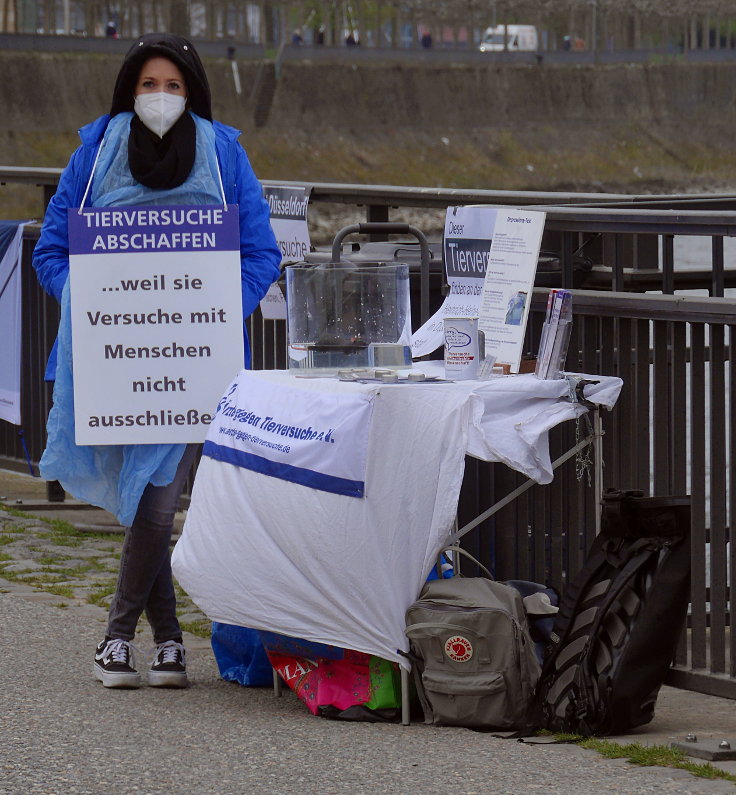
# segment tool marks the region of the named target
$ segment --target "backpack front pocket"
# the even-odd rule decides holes
[[[441,725],[486,726],[496,726],[500,728],[505,727],[509,710],[508,700],[509,696],[505,678],[501,672],[491,672],[460,674],[455,670],[446,672],[425,670],[422,674],[422,681],[426,695],[434,714],[434,723]]]

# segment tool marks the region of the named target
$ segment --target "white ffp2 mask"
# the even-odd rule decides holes
[[[134,107],[135,112],[145,126],[161,138],[166,134],[181,116],[185,110],[186,98],[180,95],[162,92],[144,93],[135,96]]]

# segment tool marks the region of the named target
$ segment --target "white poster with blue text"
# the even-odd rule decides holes
[[[439,310],[419,329],[412,335],[412,356],[416,358],[430,353],[444,344],[444,318],[478,317],[480,304],[496,219],[497,208],[486,206],[455,206],[447,207],[443,238],[443,251],[447,282],[451,290]]]
[[[365,472],[368,441],[375,391],[316,392],[306,404],[303,391],[265,381],[244,370],[232,383],[220,401],[204,445],[203,454],[217,460],[314,489],[352,497],[363,497],[365,493]]]
[[[81,445],[203,442],[223,389],[243,367],[243,331],[238,209],[236,205],[204,207],[139,207],[74,209],[69,211],[70,276],[76,443]]]
[[[3,342],[0,346],[0,419],[16,425],[21,425],[21,336],[22,330],[21,307],[21,279],[20,266],[23,230],[24,224],[14,221],[0,221],[0,338]]]

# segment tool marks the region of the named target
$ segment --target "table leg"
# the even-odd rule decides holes
[[[410,725],[410,705],[409,682],[409,671],[402,667],[400,668],[401,686],[401,717],[402,725]]]

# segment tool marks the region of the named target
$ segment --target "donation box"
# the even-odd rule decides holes
[[[399,263],[300,263],[286,267],[287,313],[289,365],[290,372],[320,375],[336,374],[340,369],[371,368],[403,369],[411,366],[411,321],[408,265]]]

